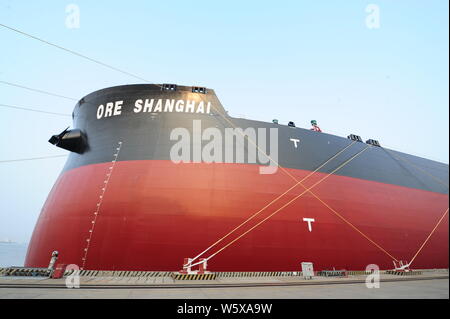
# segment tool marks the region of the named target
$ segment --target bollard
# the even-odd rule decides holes
[[[58,253],[59,255],[58,251],[53,251],[52,254],[48,268],[49,270],[53,270],[56,262],[58,258]]]
[[[199,269],[198,274],[204,274],[206,270],[207,266],[207,259],[201,258],[198,260],[203,263],[199,264]]]
[[[190,258],[184,258],[183,267],[182,271],[181,269],[180,272],[182,274],[188,274],[192,272],[191,270],[191,266],[190,265],[192,261],[192,259]]]

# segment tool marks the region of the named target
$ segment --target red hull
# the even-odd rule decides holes
[[[174,164],[170,161],[154,160],[150,161],[122,161],[116,163],[100,208],[87,255],[85,269],[118,270],[179,270],[185,257],[195,256],[296,183],[280,169],[275,175],[259,175],[258,165],[236,164]],[[309,194],[305,194],[264,223],[211,259],[207,268],[213,271],[271,271],[298,270],[302,261],[313,262],[315,269],[339,269],[360,270],[373,263],[385,270],[394,267],[391,258],[334,214],[318,200]],[[315,194],[390,254],[399,260],[410,261],[437,223],[448,206],[448,195],[347,177],[332,175],[312,190]],[[37,224],[28,251],[25,267],[47,267],[52,251],[59,250],[61,263],[83,265],[82,258],[103,184],[110,162],[74,168],[60,176],[48,198]],[[413,268],[448,268],[448,214],[414,261]],[[300,185],[265,210],[253,220],[209,252],[214,252],[270,214],[304,190]],[[299,180],[311,172],[292,169],[286,169]],[[309,186],[327,174],[317,173],[303,183]],[[315,219],[310,233],[305,217]]]

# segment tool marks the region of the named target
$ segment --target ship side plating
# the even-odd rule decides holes
[[[217,250],[241,235],[240,239],[209,261],[210,268],[219,271],[266,271],[297,270],[301,261],[312,261],[318,270],[327,268],[364,269],[369,264],[377,264],[382,268],[392,268],[393,261],[410,260],[430,233],[448,206],[448,165],[336,136],[288,126],[229,117],[212,89],[176,86],[128,85],[100,90],[85,97],[76,105],[73,113],[74,129],[55,136],[52,142],[70,147],[83,144],[83,151],[72,151],[41,212],[27,253],[26,266],[44,267],[54,249],[60,251],[60,261],[67,264],[77,264],[86,269],[137,270],[179,270],[183,259],[201,252],[257,212],[262,212],[211,251]],[[247,151],[253,147],[251,134],[240,140],[237,133],[231,145],[221,144],[222,161],[207,163],[198,157],[211,141],[201,134],[210,127],[225,137],[230,131],[254,129],[257,148],[256,162],[249,156],[239,159],[235,150],[241,147]],[[417,268],[448,268],[448,215],[415,261]],[[177,128],[188,134],[192,151],[187,162],[174,163],[170,157],[176,140],[173,133]],[[261,174],[260,168],[269,166],[272,159],[278,168],[273,174]],[[278,131],[275,142],[270,139],[271,129]],[[273,143],[277,143],[277,154],[269,154]],[[262,221],[252,232],[245,231]],[[232,148],[233,156],[226,158]]]

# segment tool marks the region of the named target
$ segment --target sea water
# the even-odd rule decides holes
[[[22,267],[24,264],[26,254],[28,245],[28,243],[0,243],[0,267],[18,266]]]

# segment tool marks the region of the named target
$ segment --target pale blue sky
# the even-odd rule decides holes
[[[310,119],[316,119],[324,131],[342,136],[352,133],[379,140],[382,145],[401,151],[448,163],[448,0],[336,1],[140,1],[16,1],[0,0],[0,22],[138,75],[151,82],[206,86],[214,89],[230,114],[266,121],[276,118],[285,123],[292,120],[299,126],[308,127]],[[72,97],[77,99],[97,89],[139,81],[45,45],[0,27],[0,80],[7,81]],[[26,162],[0,163],[0,238],[28,241],[43,203],[65,162],[64,157]],[[66,153],[48,144],[48,138],[71,124],[70,118],[10,109],[0,107],[0,160],[34,157]],[[0,103],[36,108],[52,112],[71,113],[73,106],[71,101],[43,95],[0,84]],[[66,6],[72,2],[80,7],[80,29],[66,28]],[[380,7],[380,29],[366,28],[366,6],[372,2]]]

